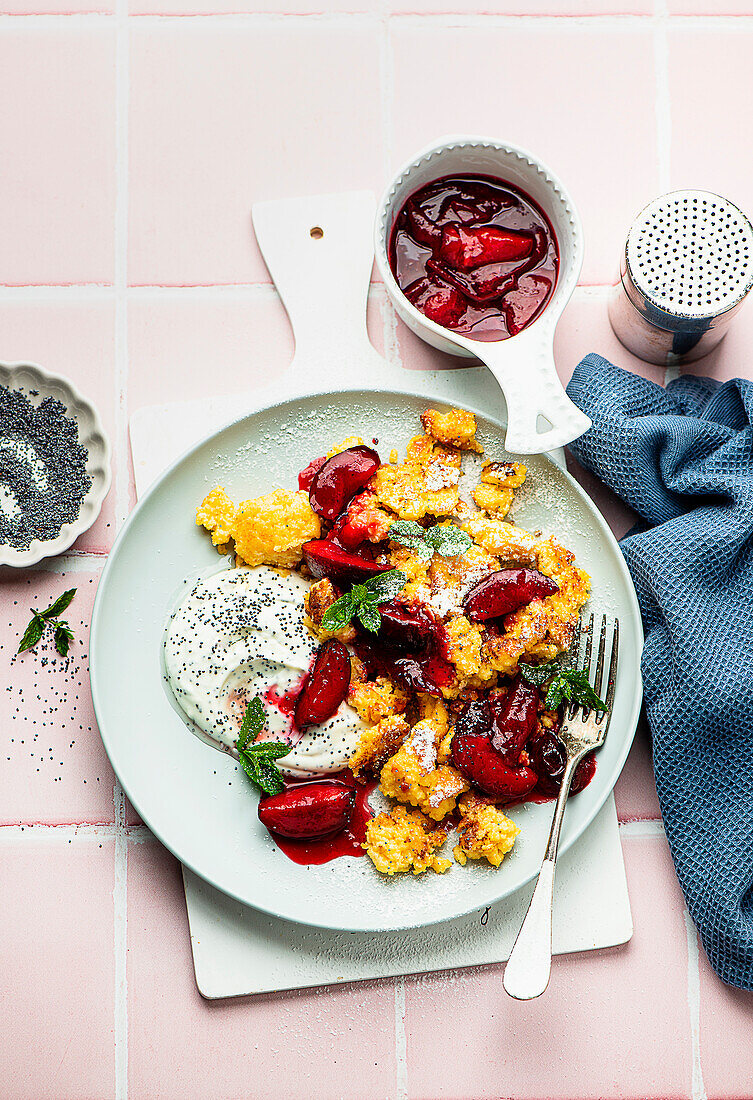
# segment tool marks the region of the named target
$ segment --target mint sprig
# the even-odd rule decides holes
[[[67,656],[70,644],[73,639],[73,634],[68,622],[59,618],[60,614],[69,606],[77,590],[73,588],[62,593],[46,610],[41,612],[31,609],[32,617],[27,626],[18,648],[18,653],[34,648],[41,639],[48,624],[54,627],[54,642],[57,652],[63,657]]]
[[[280,793],[284,788],[284,780],[274,761],[288,754],[291,750],[288,744],[277,741],[263,741],[256,744],[256,739],[266,723],[266,714],[261,698],[257,695],[247,706],[235,746],[238,751],[240,763],[251,781],[264,793],[270,795]]]
[[[563,702],[568,701],[597,710],[607,710],[606,704],[596,695],[584,671],[564,667],[556,660],[539,665],[519,664],[519,670],[524,679],[538,687],[548,686],[544,702],[545,710],[557,710]]]
[[[369,578],[365,583],[353,585],[350,591],[337,599],[325,612],[321,625],[326,631],[336,632],[348,624],[356,616],[364,627],[372,633],[378,632],[381,624],[381,616],[377,606],[399,594],[407,582],[407,575],[399,570],[393,569]]]
[[[454,524],[446,525],[435,525],[427,529],[413,521],[399,520],[390,527],[388,537],[392,540],[413,550],[420,559],[426,561],[430,560],[436,552],[443,556],[454,556],[468,550],[472,543],[471,537]]]

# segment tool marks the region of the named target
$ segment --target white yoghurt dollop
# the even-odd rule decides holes
[[[284,772],[297,776],[314,776],[342,771],[356,747],[365,724],[345,701],[327,722],[310,728],[302,735],[293,729],[289,698],[309,669],[318,644],[303,623],[303,598],[310,585],[296,574],[284,575],[269,567],[255,568],[229,568],[198,582],[178,607],[167,628],[164,651],[167,680],[182,711],[212,739],[231,748],[236,741],[246,702],[259,694],[267,713],[266,738],[291,741],[291,752],[276,763]]]

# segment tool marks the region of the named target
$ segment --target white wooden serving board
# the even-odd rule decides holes
[[[360,192],[260,204],[253,208],[254,226],[266,261],[291,319],[296,341],[295,359],[286,374],[247,398],[229,397],[140,409],[130,419],[130,434],[137,492],[140,496],[163,469],[194,443],[231,420],[275,402],[304,394],[356,387],[431,394],[436,400],[497,410],[505,403],[495,379],[483,366],[415,373],[387,361],[374,350],[366,336],[365,309],[372,263],[373,195]],[[532,886],[484,911],[428,928],[386,933],[338,933],[274,919],[229,898],[184,868],[184,879],[197,985],[206,998],[218,998],[503,962],[507,958],[530,897]],[[591,950],[625,943],[633,932],[613,796],[577,844],[561,858],[558,870],[553,932],[555,953]],[[338,303],[336,332],[329,321],[332,300]],[[310,236],[313,226],[322,230],[322,236]],[[552,456],[564,465],[562,452]]]

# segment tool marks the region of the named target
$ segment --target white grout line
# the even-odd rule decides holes
[[[395,1100],[407,1100],[408,1092],[407,1044],[405,1021],[406,1006],[405,997],[405,977],[396,977],[394,981],[395,1039],[396,1079],[395,1090]]]
[[[115,354],[116,416],[115,516],[118,527],[127,519],[129,508],[128,485],[127,391],[128,371],[128,195],[129,34],[128,0],[116,0],[116,112],[115,125],[116,147],[115,266]],[[115,985],[114,1016],[115,1100],[127,1100],[128,1086],[127,896],[128,846],[126,831],[126,797],[116,777],[113,793],[115,811],[114,924],[113,934]]]
[[[636,820],[638,821],[619,822],[619,832],[621,836],[631,839],[658,838],[664,838],[666,834],[661,820]]]
[[[691,1100],[707,1100],[707,1093],[704,1085],[702,1069],[700,1043],[700,957],[697,932],[687,908],[684,908],[684,916],[687,939],[688,961],[687,995],[690,1029],[692,1066],[691,1085]]]
[[[60,825],[44,823],[31,823],[0,825],[0,846],[36,843],[41,839],[46,843],[67,843],[72,840],[83,841],[98,841],[104,839],[117,839],[118,835],[122,836],[130,843],[143,843],[153,839],[153,833],[144,825],[125,825],[122,821],[118,823],[95,824],[87,823],[73,823]]]

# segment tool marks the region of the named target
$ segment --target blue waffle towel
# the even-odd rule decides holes
[[[737,379],[724,384],[685,375],[663,387],[620,369],[592,353],[577,366],[567,391],[572,399],[591,419],[594,426],[570,447],[575,457],[638,513],[640,521],[620,543],[638,594],[646,638],[642,662],[647,715],[652,734],[656,784],[666,832],[686,902],[714,969],[726,983],[753,990],[753,382]]]

